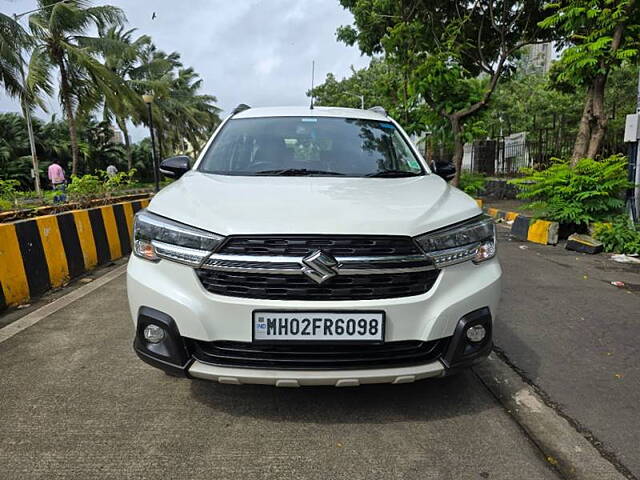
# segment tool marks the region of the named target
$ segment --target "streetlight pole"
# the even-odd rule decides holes
[[[23,112],[27,126],[29,140],[32,159],[32,164],[34,175],[34,183],[36,194],[39,198],[41,195],[41,190],[39,173],[39,163],[36,148],[32,122],[30,110],[30,107],[24,99],[22,103],[23,108]]]
[[[150,94],[146,94],[142,96],[144,102],[147,106],[148,114],[148,118],[150,133],[152,154],[152,158],[154,178],[154,191],[157,193],[159,190],[159,180],[158,161],[156,152],[155,139],[152,114],[152,104],[154,100],[154,96]]]

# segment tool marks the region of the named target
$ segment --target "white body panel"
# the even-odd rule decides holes
[[[433,174],[407,178],[276,177],[249,177],[214,175],[190,171],[181,179],[165,188],[150,202],[149,211],[206,230],[223,235],[242,234],[386,234],[413,236],[465,220],[482,213],[474,200]]]
[[[182,335],[187,337],[205,341],[222,340],[251,342],[252,338],[252,314],[254,310],[292,310],[325,311],[333,310],[364,311],[382,310],[386,312],[386,341],[413,340],[432,340],[452,335],[458,320],[467,313],[488,305],[494,313],[499,302],[501,269],[496,258],[479,265],[469,262],[443,268],[436,283],[429,292],[421,295],[399,298],[371,300],[313,301],[249,299],[217,295],[205,290],[191,267],[165,260],[155,264],[131,255],[128,268],[128,291],[132,317],[136,319],[140,306],[149,306],[165,313],[174,318]]]

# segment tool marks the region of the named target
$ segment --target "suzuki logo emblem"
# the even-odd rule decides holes
[[[320,284],[338,274],[337,268],[339,265],[337,260],[332,256],[318,249],[317,251],[302,259],[303,267],[301,272],[317,283]]]

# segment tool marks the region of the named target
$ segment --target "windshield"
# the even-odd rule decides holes
[[[203,172],[227,175],[286,175],[379,177],[412,176],[424,174],[423,168],[396,127],[389,122],[356,119],[321,117],[271,117],[267,118],[232,119],[227,122],[204,156],[199,168]]]

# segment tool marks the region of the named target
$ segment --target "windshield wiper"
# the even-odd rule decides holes
[[[289,168],[291,169],[269,170],[255,172],[255,175],[263,175],[286,176],[294,176],[317,175],[338,176],[342,176],[345,174],[337,172],[299,168]]]
[[[391,178],[396,177],[410,177],[422,175],[420,173],[407,171],[395,170],[388,170],[384,171],[381,171],[365,175],[368,177],[387,177]]]

